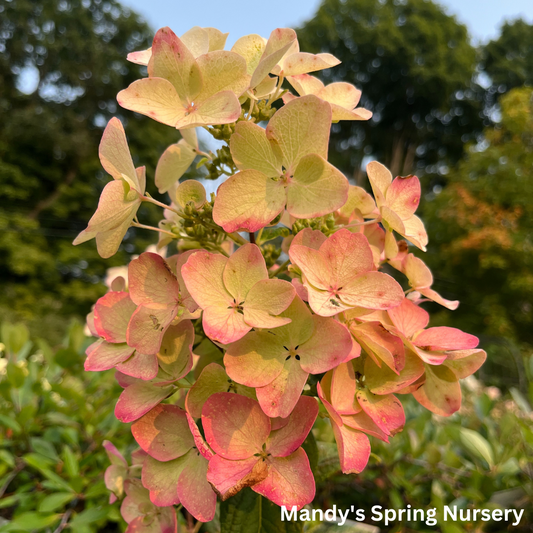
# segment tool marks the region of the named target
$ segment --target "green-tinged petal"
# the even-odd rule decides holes
[[[117,96],[117,101],[123,108],[140,113],[164,124],[175,127],[186,118],[186,111],[173,85],[165,79],[161,78],[144,78],[134,82],[126,89],[119,92]]]
[[[222,392],[214,394],[205,402],[202,412],[202,424],[205,432],[206,440],[215,453],[227,459],[245,459],[257,453],[261,453],[263,445],[271,431],[270,419],[265,415],[256,401],[246,397],[235,394]]]
[[[184,320],[175,325],[171,325],[164,334],[160,349],[157,355],[160,367],[164,370],[174,379],[179,379],[186,375],[191,369],[193,364],[192,349],[194,341],[194,328],[190,320]]]
[[[329,138],[331,123],[331,106],[314,95],[308,95],[292,101],[277,111],[270,121],[266,130],[267,138],[277,142],[283,154],[283,165],[289,171],[294,172],[301,158],[309,154],[317,154],[327,160]]]
[[[358,275],[373,270],[374,266],[372,253],[366,237],[359,233],[352,233],[347,229],[341,229],[329,237],[320,247],[320,253],[329,264],[332,272],[332,276],[331,281],[337,289],[342,287]]]
[[[307,372],[314,374],[318,374],[323,373],[335,367],[344,361],[352,349],[352,339],[350,333],[344,325],[331,318],[326,318],[314,315],[313,319],[315,327],[314,332],[310,339],[301,345],[296,351],[300,355],[302,368]]]
[[[345,176],[337,169],[320,156],[316,154],[310,154],[301,158],[295,171],[294,175],[287,188],[287,211],[296,218],[312,218],[325,215],[343,206],[348,198],[349,183]]]
[[[195,383],[187,395],[185,406],[188,412],[193,418],[200,418],[203,406],[209,397],[214,394],[220,392],[235,392],[240,395],[255,399],[255,390],[236,383],[229,379],[227,374],[223,367],[215,363],[211,363],[205,367]]]
[[[295,356],[288,356],[281,372],[275,379],[266,386],[256,388],[257,398],[262,409],[269,417],[273,418],[278,417],[285,418],[290,415],[300,397],[307,380],[309,374],[301,368],[300,361],[297,360]]]
[[[356,394],[358,400],[363,410],[382,431],[387,435],[393,435],[402,430],[405,423],[405,415],[401,401],[391,394],[383,396],[376,395],[365,389],[359,389]]]
[[[471,375],[481,367],[485,361],[487,356],[486,352],[483,350],[474,349],[476,350],[464,350],[469,354],[460,358],[452,359],[447,359],[444,363],[445,366],[452,370],[458,379],[463,379]]]
[[[192,450],[180,475],[177,487],[178,498],[183,505],[195,518],[201,522],[211,522],[215,516],[217,497],[211,486],[207,480],[208,462],[206,459]]]
[[[400,305],[404,298],[404,293],[400,285],[390,276],[384,273],[378,272],[368,272],[358,276],[353,280],[346,284],[339,292],[340,297],[343,302],[353,307],[361,307],[369,309],[388,309]]]
[[[120,291],[111,291],[97,301],[94,310],[94,326],[99,336],[111,343],[125,343],[127,326],[132,314],[135,310],[136,306],[131,299],[128,292]]]
[[[209,34],[205,29],[198,26],[195,26],[183,34],[180,38],[182,42],[195,58],[203,54],[206,54],[209,50]]]
[[[233,301],[233,298],[226,289],[223,280],[223,273],[228,259],[220,254],[215,254],[203,251],[199,251],[190,255],[187,261],[181,268],[181,274],[189,292],[198,305],[203,308],[219,305],[228,307]]]
[[[310,467],[308,458],[305,452],[302,448],[298,448],[295,452],[287,457],[270,457],[268,460],[270,466],[267,478],[259,483],[253,486],[252,490],[266,497],[279,506],[286,505],[288,509],[294,506],[299,509],[313,501],[315,494],[315,481]]]
[[[299,53],[292,54],[285,58],[282,64],[282,73],[286,76],[294,76],[311,72],[327,69],[342,63],[338,59],[331,54],[327,53],[312,54],[303,52],[297,52]]]
[[[177,204],[183,208],[191,202],[195,209],[200,209],[206,202],[207,198],[204,186],[198,180],[186,180],[179,184],[172,196],[173,196]]]
[[[127,55],[127,60],[133,63],[138,64],[143,66],[147,66],[151,57],[152,53],[152,49],[151,47],[147,49],[140,51],[132,52]]]
[[[175,306],[179,299],[179,285],[177,279],[166,262],[160,255],[149,252],[145,252],[131,262],[128,267],[128,279],[130,295],[133,302],[138,305],[151,305],[155,307],[164,308],[170,305]]]
[[[178,38],[170,28],[165,27],[157,31],[153,41],[152,55],[148,65],[148,73],[151,78],[163,78],[171,83],[183,105],[189,104],[198,94],[202,87],[202,77],[197,66],[194,55],[188,48],[183,41]]]
[[[272,382],[282,371],[287,352],[283,346],[283,338],[264,331],[251,332],[238,341],[227,346],[224,362],[228,375],[236,382],[252,387],[262,387]]]
[[[115,409],[115,416],[121,421],[126,423],[135,421],[161,402],[176,389],[171,386],[166,386],[162,387],[147,383],[136,382],[125,389],[120,396]]]
[[[196,450],[191,450],[186,454],[171,461],[161,462],[149,456],[145,459],[142,470],[142,483],[150,492],[150,501],[159,507],[163,507],[173,505],[178,505],[180,502],[177,491],[178,480],[188,460],[190,455],[194,454]]]
[[[202,74],[203,82],[203,86],[200,92],[194,99],[194,101],[201,102],[222,91],[231,91],[238,97],[246,91],[249,86],[250,78],[246,71],[247,68],[245,59],[235,52],[218,50],[201,56],[197,59],[198,66]]]
[[[167,192],[171,187],[175,183],[179,180],[188,169],[196,156],[196,151],[183,139],[177,143],[172,145],[167,148],[160,158],[155,173],[155,183],[160,193]]]
[[[287,80],[294,88],[300,96],[304,96],[309,94],[313,94],[317,95],[320,90],[324,88],[324,85],[322,81],[315,77],[307,74],[300,74],[302,75],[291,76],[287,76]]]
[[[264,51],[267,40],[256,34],[250,34],[242,37],[237,40],[231,49],[231,51],[240,55],[245,59],[247,66],[247,73],[252,76],[259,63]]]
[[[432,412],[442,416],[449,416],[460,409],[461,403],[461,388],[458,379],[452,370],[443,365],[437,366],[430,366],[426,365],[425,374],[425,381],[422,386],[413,392],[414,398],[422,405]]]
[[[140,185],[137,178],[137,174],[133,163],[124,130],[123,126],[119,119],[115,117],[110,120],[105,129],[99,147],[99,156],[102,165],[107,172],[116,179],[125,179],[131,187],[142,193]]]
[[[152,457],[160,461],[169,461],[186,454],[194,445],[194,440],[189,428],[185,412],[177,406],[160,404],[134,423],[131,428],[132,433],[139,446]]]
[[[258,282],[250,289],[243,307],[245,322],[253,327],[266,329],[281,326],[290,322],[289,318],[275,316],[285,311],[292,301],[296,293],[294,287],[287,281],[275,279],[266,279]]]
[[[286,198],[285,191],[281,181],[274,181],[261,172],[253,170],[246,170],[233,175],[221,185],[218,190],[213,212],[213,219],[218,225],[223,227],[226,232],[230,233],[240,230],[254,232],[266,226],[284,209]]]
[[[232,156],[235,163],[239,170],[257,170],[269,177],[278,177],[282,174],[281,163],[281,154],[276,144],[270,142],[267,138],[265,130],[259,126],[250,122],[244,121],[238,123],[231,138],[230,145]]]
[[[207,33],[209,38],[209,52],[217,50],[223,50],[229,33],[224,33],[217,29],[212,27],[207,27],[203,28]]]
[[[203,312],[203,325],[204,331],[208,337],[214,341],[217,341],[223,344],[228,344],[241,338],[249,332],[252,327],[245,323],[243,314],[236,309],[230,306],[211,306],[205,308]]]
[[[218,124],[226,124],[235,122],[240,117],[241,107],[238,99],[232,91],[222,91],[197,104],[189,111],[180,116],[174,126],[179,129],[191,128],[200,126]]]
[[[377,205],[380,206],[385,203],[385,195],[388,188],[392,182],[392,173],[383,165],[375,160],[367,164],[366,170]]]
[[[349,120],[364,121],[368,120],[374,116],[372,112],[364,108],[356,108],[352,110],[345,109],[344,107],[334,104],[330,104],[332,109],[332,121]]]
[[[269,74],[297,40],[296,33],[294,30],[285,28],[278,28],[273,30],[267,42],[260,60],[255,69],[251,79],[250,86],[255,87]]]
[[[342,472],[346,474],[356,474],[362,472],[367,465],[371,449],[368,437],[363,433],[353,429],[345,425],[340,426],[336,424],[332,424],[335,438],[339,452],[339,456]]]
[[[223,272],[223,279],[226,290],[230,293],[234,300],[239,305],[244,302],[250,290],[258,281],[268,279],[268,273],[262,253],[258,246],[250,243],[242,246],[229,257]]]

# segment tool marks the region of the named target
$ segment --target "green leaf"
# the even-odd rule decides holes
[[[282,226],[281,227],[267,228],[264,229],[261,235],[261,242],[263,243],[274,239],[278,237],[288,237],[291,233],[290,229],[286,227]]]
[[[17,494],[7,497],[3,497],[0,501],[0,509],[1,509],[13,506],[18,503],[20,498],[18,494]]]
[[[23,369],[12,362],[7,364],[7,376],[9,381],[14,388],[19,388],[23,386],[25,379],[25,374]]]
[[[221,527],[221,533],[248,533],[252,531],[259,533],[302,533],[304,524],[286,521],[281,522],[281,510],[282,509],[265,498],[255,493],[251,489],[246,488],[233,497],[221,503],[220,519]]]
[[[77,459],[75,455],[69,446],[65,445],[63,449],[62,457],[65,465],[65,468],[70,478],[77,478],[79,475],[79,464]]]
[[[30,444],[32,448],[35,452],[39,453],[55,461],[59,461],[59,457],[53,445],[49,442],[43,439],[39,438],[30,438]]]
[[[19,515],[12,521],[1,528],[0,529],[2,533],[4,532],[22,530],[31,531],[40,530],[50,526],[56,522],[60,518],[60,514],[43,514],[35,512],[26,512]]]
[[[22,429],[20,425],[17,421],[10,417],[6,415],[0,414],[0,424],[12,430],[14,433],[19,434],[21,433]]]
[[[524,413],[529,414],[532,412],[531,406],[529,404],[525,396],[515,387],[511,387],[510,390],[513,399],[517,405]]]
[[[311,431],[303,443],[302,446],[308,457],[311,469],[314,474],[318,465],[319,453],[317,443],[312,431]]]
[[[317,444],[319,455],[318,465],[316,466],[315,480],[317,484],[328,479],[328,478],[341,470],[339,460],[337,447],[335,443],[323,442],[318,441]]]
[[[491,469],[494,465],[494,458],[493,451],[488,441],[475,431],[465,428],[461,428],[460,433],[460,441],[466,450],[473,455],[486,461]]]
[[[75,531],[77,527],[84,526],[103,519],[107,517],[110,507],[109,505],[104,507],[95,507],[85,510],[78,514],[71,520],[70,525],[71,529]]]
[[[51,460],[51,459],[40,454],[34,453],[30,453],[23,456],[23,458],[26,464],[35,468],[39,470],[49,467],[55,464],[55,461]]]
[[[73,499],[74,495],[73,493],[63,492],[59,492],[47,496],[43,499],[39,506],[38,511],[43,513],[55,511],[62,507]]]
[[[0,460],[6,464],[10,467],[14,467],[15,465],[15,460],[13,455],[8,451],[4,449],[0,449]]]
[[[70,348],[65,348],[57,351],[54,358],[56,364],[65,369],[73,367],[81,362],[81,357],[77,352]]]

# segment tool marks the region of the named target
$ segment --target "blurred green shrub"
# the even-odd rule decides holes
[[[1,347],[0,368],[0,531],[60,531],[68,526],[77,533],[88,533],[99,530],[119,531],[121,520],[117,505],[108,505],[109,495],[104,483],[103,474],[109,462],[102,444],[103,439],[111,439],[123,451],[131,439],[128,428],[116,420],[113,411],[116,399],[120,392],[112,373],[98,374],[83,371],[84,350],[90,341],[85,335],[81,323],[71,322],[64,344],[54,350],[42,340],[31,341],[25,325],[2,323],[0,330]]]
[[[71,322],[65,342],[54,350],[43,340],[32,341],[25,325],[2,323],[0,331],[0,533],[37,531],[56,532],[70,529],[80,533],[121,531],[125,529],[117,503],[110,505],[103,477],[109,461],[101,442],[111,440],[122,452],[131,451],[135,445],[127,427],[116,420],[113,409],[121,390],[111,373],[84,372],[83,365],[85,348],[90,342],[79,322]],[[380,505],[384,508],[435,508],[442,513],[443,505],[476,508],[516,507],[526,509],[520,525],[511,531],[529,531],[533,521],[533,427],[532,400],[515,389],[505,396],[495,387],[485,387],[472,377],[467,382],[461,411],[449,418],[438,417],[402,397],[407,416],[405,430],[386,444],[374,439],[371,462],[361,475],[341,475],[330,426],[325,420],[304,444],[317,478],[317,495],[313,508],[361,508],[369,518],[372,506]],[[441,518],[438,526],[430,528],[423,523],[398,523],[386,529],[382,523],[372,523],[382,532],[439,531],[443,533],[498,532],[508,529],[503,523],[444,523]],[[533,356],[524,361],[527,382],[533,383]],[[202,531],[218,533],[218,522],[203,525]],[[323,531],[325,526],[306,524],[305,532]]]
[[[530,401],[516,389],[509,395],[502,396],[500,390],[495,387],[485,387],[472,376],[463,388],[463,406],[459,412],[448,418],[433,415],[409,398],[400,396],[406,412],[407,420],[404,431],[394,436],[389,445],[374,439],[372,443],[373,454],[366,469],[359,476],[327,475],[338,468],[332,455],[329,460],[322,455],[317,468],[326,475],[318,486],[314,508],[330,509],[334,504],[343,509],[352,505],[365,510],[365,516],[370,518],[372,506],[379,505],[386,509],[405,509],[409,504],[414,508],[437,508],[438,527],[427,527],[424,522],[400,523],[385,528],[382,523],[367,522],[379,527],[381,532],[440,531],[444,533],[530,531],[533,524],[533,415]],[[518,527],[512,528],[504,522],[451,523],[443,521],[443,505],[463,509],[524,508],[524,514]],[[329,424],[325,422],[316,435],[320,447],[328,446],[324,441],[333,441]],[[533,356],[525,361],[529,383],[533,383]]]

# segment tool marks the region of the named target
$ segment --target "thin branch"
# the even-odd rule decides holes
[[[9,475],[6,480],[4,484],[0,489],[0,498],[2,497],[12,481],[17,476],[20,471],[22,471],[25,465],[24,461],[18,459],[19,462],[17,463],[15,468],[14,469]]]
[[[38,202],[34,209],[28,214],[28,219],[35,220],[43,210],[47,209],[53,205],[61,196],[68,186],[71,185],[76,175],[76,171],[72,169],[67,172],[64,180],[58,186],[49,196]]]
[[[67,526],[69,518],[72,513],[72,509],[68,509],[63,515],[63,516],[60,523],[54,532],[55,533],[60,533]]]
[[[178,237],[178,236],[168,231],[158,228],[142,224],[132,221],[131,226],[154,231],[160,232],[160,233],[168,235],[175,239],[179,238]]]
[[[255,237],[255,233],[253,232],[249,232],[249,242],[253,244],[257,243],[256,242]]]

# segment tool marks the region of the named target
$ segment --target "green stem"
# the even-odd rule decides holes
[[[352,223],[342,226],[343,228],[356,227],[369,225],[380,222],[382,217],[378,217],[378,218],[365,221],[364,222]]]
[[[269,277],[272,278],[278,275],[284,271],[286,270],[290,263],[290,259],[288,259],[277,269],[274,271],[270,273]]]
[[[154,231],[171,236],[174,240],[178,237],[176,235],[168,231],[158,228],[142,224],[132,221],[131,226]]]
[[[149,195],[148,194],[145,196],[141,197],[142,201],[145,201],[153,204],[176,213],[179,214],[179,212],[175,209],[168,205],[158,201],[153,198]]]
[[[231,240],[240,245],[248,244],[248,241],[246,240],[237,233],[228,233],[227,235]]]

